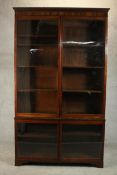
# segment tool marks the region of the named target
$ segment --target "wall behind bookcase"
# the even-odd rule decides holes
[[[116,132],[117,124],[117,30],[117,14],[116,10],[117,4],[117,0],[90,0],[81,0],[83,1],[77,0],[50,0],[13,0],[0,0],[0,141],[13,141],[14,137],[14,71],[13,73],[14,65],[14,12],[12,8],[13,6],[22,7],[77,7],[98,7],[111,8],[109,12],[109,21],[108,26],[109,24],[108,35],[108,58],[107,91],[106,114],[106,142],[117,142],[117,136]]]

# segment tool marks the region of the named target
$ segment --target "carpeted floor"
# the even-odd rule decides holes
[[[22,166],[17,166],[19,167],[14,166],[14,145],[10,143],[0,143],[0,175],[117,175],[117,144],[109,144],[105,145],[105,155],[104,168],[87,167],[71,166],[42,166],[38,165],[34,166],[35,165],[26,166],[28,165]]]

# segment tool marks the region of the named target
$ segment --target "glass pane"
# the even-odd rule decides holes
[[[95,21],[91,20],[87,21],[73,20],[64,20],[63,23],[63,48],[64,46],[63,55],[63,66],[71,66],[75,67],[74,66],[80,67],[80,66],[84,67],[91,66],[103,66],[104,62],[104,48],[103,50],[104,44],[104,29],[105,29],[103,21]]]
[[[75,144],[74,143],[68,144],[67,143],[63,144],[63,157],[66,158],[101,158],[102,150],[101,152],[102,148],[102,143],[97,142],[96,144],[96,142],[92,143],[85,142],[81,143],[80,142]]]
[[[90,93],[90,90],[89,93],[85,92],[73,92],[67,91],[69,92],[64,92],[63,95],[63,104],[62,108],[63,114],[74,114],[72,113],[77,114],[97,114],[101,113],[101,111],[102,97],[100,93]]]
[[[19,20],[17,23],[17,49],[18,53],[17,55],[18,59],[17,62],[17,66],[30,66],[35,65],[35,66],[39,65],[52,66],[57,66],[57,54],[58,34],[58,25],[56,20],[31,20],[33,21],[25,20]]]
[[[72,143],[77,142],[101,142],[102,140],[102,125],[89,125],[91,124],[87,125],[73,124],[64,124],[63,127],[63,137],[62,141],[65,142],[74,142]]]
[[[18,92],[17,93],[18,101],[17,112],[21,112],[28,113],[30,112],[35,113],[39,112],[40,113],[58,113],[58,97],[57,93],[58,89],[58,21],[56,20],[51,19],[47,20],[45,19],[41,19],[43,20],[18,20],[17,23],[17,88]]]
[[[103,85],[104,75],[104,44],[105,46],[104,39],[105,41],[104,36],[105,25],[103,21],[96,20],[79,20],[75,19],[69,20],[65,19],[67,20],[63,20],[63,57],[62,64],[63,68],[62,75],[62,79],[63,101],[63,113],[86,113],[90,114],[97,113],[95,114],[102,113],[101,102],[103,99],[103,89],[104,83]],[[92,106],[93,104],[93,108],[92,110]]]
[[[17,152],[18,156],[23,157],[30,157],[39,158],[41,157],[46,158],[46,157],[53,158],[57,158],[57,125],[55,124],[40,124],[22,123],[18,123],[17,126],[18,130],[17,128],[18,135],[17,133],[17,145],[18,143]]]
[[[63,72],[63,83],[62,81],[63,87],[63,91],[68,90],[85,91],[102,91],[103,89],[103,82],[102,84],[103,80],[102,72],[99,68],[99,70],[91,69],[71,69],[73,70],[68,69],[64,69]]]
[[[74,67],[79,68],[81,67],[86,68],[103,68],[104,64],[104,52],[102,47],[96,47],[82,46],[84,47],[78,46],[69,46],[66,44],[64,44],[63,61],[63,67],[66,68],[76,68]]]
[[[18,94],[18,107],[17,111],[23,113],[28,113],[26,112],[33,113],[55,113],[55,114],[59,112],[58,105],[58,98],[57,94],[59,94],[55,91],[40,90],[38,91],[33,90],[28,92],[24,91],[19,91]]]
[[[23,68],[18,70],[18,76],[17,74],[18,82],[18,90],[36,89],[38,90],[39,89],[47,89],[45,90],[52,89],[57,90],[58,86],[58,73],[56,69],[55,68],[45,67],[44,68],[40,67],[34,67],[36,68],[32,67],[34,68]]]
[[[102,126],[96,125],[80,125],[72,124],[74,125],[68,124],[64,124],[63,127],[62,145],[62,157],[67,158],[78,158],[82,157],[87,158],[93,157],[91,158],[100,158],[102,151]]]

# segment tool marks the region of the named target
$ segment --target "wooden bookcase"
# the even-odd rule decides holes
[[[15,64],[14,68],[15,72],[15,165],[18,165],[32,163],[56,163],[60,164],[67,163],[94,165],[98,167],[103,167],[104,138],[105,124],[105,110],[106,88],[106,59],[105,49],[107,41],[107,26],[108,8],[33,8],[18,8],[14,8],[15,12]]]

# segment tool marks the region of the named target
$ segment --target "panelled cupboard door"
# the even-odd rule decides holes
[[[62,23],[62,49],[62,113],[65,114],[102,114],[103,112],[102,105],[104,98],[104,64],[105,56],[104,52],[105,48],[105,20],[96,20],[92,19],[88,20],[84,19],[83,20],[75,18],[71,18],[65,17],[67,18],[63,18]]]
[[[16,63],[17,81],[17,113],[29,113],[58,114],[59,110],[58,99],[58,20],[55,18],[49,18],[27,19],[18,19],[16,23],[16,47],[17,53],[16,55],[17,59]]]

